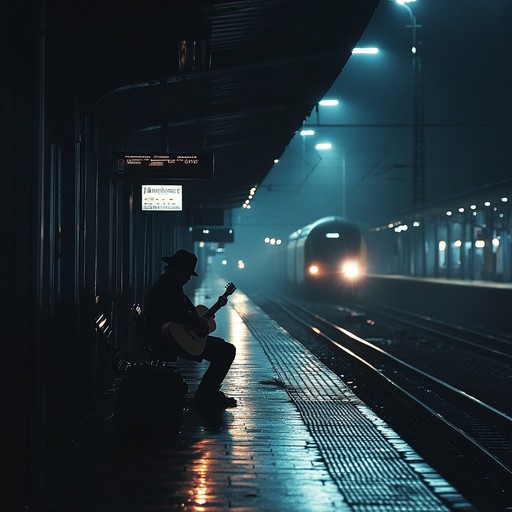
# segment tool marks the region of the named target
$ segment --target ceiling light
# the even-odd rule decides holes
[[[323,100],[322,100],[318,103],[322,106],[336,106],[339,104],[339,100],[335,99],[325,99]]]
[[[379,49],[375,47],[371,47],[363,48],[357,47],[352,50],[352,54],[367,54],[374,55],[379,53]]]

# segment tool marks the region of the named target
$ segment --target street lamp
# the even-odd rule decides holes
[[[407,9],[411,19],[412,41],[411,51],[412,55],[413,79],[413,85],[414,89],[413,98],[413,124],[414,128],[413,135],[413,207],[422,205],[425,201],[425,181],[424,158],[424,110],[423,91],[421,62],[417,40],[417,29],[422,27],[417,23],[415,14],[409,5],[417,0],[396,0],[397,3]]]
[[[351,53],[354,54],[359,55],[363,54],[364,55],[375,55],[379,53],[379,49],[376,47],[354,47]]]
[[[336,106],[339,104],[339,100],[335,99],[322,99],[324,100],[320,100],[319,105],[324,106]]]
[[[329,150],[332,148],[332,144],[328,142],[323,142],[325,143],[318,143],[315,145],[315,149],[318,150]]]

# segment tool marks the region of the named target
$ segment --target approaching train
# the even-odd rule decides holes
[[[355,224],[340,217],[331,216],[322,218],[292,233],[283,248],[284,270],[286,282],[296,288],[308,291],[331,292],[342,295],[352,295],[356,293],[363,279],[365,271],[367,254],[365,241],[360,230]]]

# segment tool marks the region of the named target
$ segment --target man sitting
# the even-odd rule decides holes
[[[198,256],[188,251],[181,249],[171,256],[161,258],[167,264],[163,273],[150,289],[145,304],[144,312],[155,354],[158,358],[175,360],[177,357],[200,362],[204,359],[211,362],[194,394],[194,403],[200,407],[211,408],[222,408],[235,407],[238,403],[234,398],[226,396],[220,389],[223,381],[235,357],[236,347],[222,338],[209,335],[209,321],[199,315],[193,303],[183,290],[183,286],[190,280],[191,276],[198,276],[195,270]],[[171,334],[175,323],[194,330],[195,335],[205,339],[204,350],[198,354],[189,353]],[[227,304],[227,299],[223,295],[219,299],[221,306]]]

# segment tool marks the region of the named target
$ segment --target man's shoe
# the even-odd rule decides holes
[[[210,393],[200,393],[196,392],[194,399],[194,404],[200,407],[215,409],[224,408],[231,408],[237,406],[237,402],[235,398],[226,396],[222,391],[218,390],[218,391]]]

